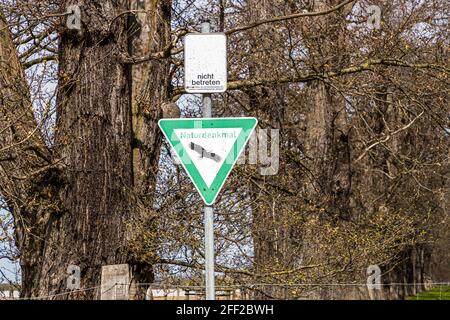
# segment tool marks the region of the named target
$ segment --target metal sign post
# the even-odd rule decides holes
[[[212,93],[226,92],[227,86],[226,34],[221,33],[210,33],[210,22],[203,22],[201,34],[193,33],[186,35],[184,51],[185,69],[185,89],[187,93],[202,94],[202,119],[161,119],[158,124],[184,169],[198,191],[205,204],[204,210],[205,254],[205,300],[215,300],[214,253],[214,212],[212,206],[232,169],[249,140],[257,125],[257,119],[250,117],[228,118],[212,118]]]
[[[207,118],[175,119],[161,119],[158,123],[161,130],[184,169],[196,188],[204,203],[205,257],[205,275],[206,299],[211,301],[215,299],[214,272],[214,239],[213,226],[214,218],[212,206],[224,185],[226,180],[245,148],[258,123],[257,119],[252,117],[224,118],[211,118],[211,94],[203,94],[203,115]]]
[[[215,300],[215,287],[214,264],[215,264],[214,257],[214,231],[213,227],[214,219],[214,214],[213,207],[205,205],[204,210],[204,221],[205,243],[205,278],[206,300]],[[210,93],[204,93],[202,97],[203,115],[204,118],[212,118],[212,97]],[[210,33],[210,21],[204,21],[201,26],[201,33]]]

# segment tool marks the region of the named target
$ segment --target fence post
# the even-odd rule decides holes
[[[129,286],[131,277],[130,276],[130,270],[128,264],[122,264],[118,265],[112,265],[102,266],[101,283],[101,300],[129,300]]]

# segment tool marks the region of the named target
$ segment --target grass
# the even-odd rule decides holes
[[[439,286],[431,290],[419,293],[418,295],[412,296],[407,298],[407,300],[450,300],[450,286]]]

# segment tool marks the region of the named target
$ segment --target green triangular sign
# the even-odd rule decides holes
[[[204,201],[208,205],[212,205],[225,182],[233,167],[246,145],[257,124],[257,118],[203,118],[201,119],[163,119],[159,121],[159,126],[178,157],[182,165],[191,179]]]

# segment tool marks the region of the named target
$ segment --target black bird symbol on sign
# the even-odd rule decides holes
[[[203,147],[192,142],[190,144],[190,149],[196,152],[200,155],[201,158],[205,158],[210,159],[216,162],[220,162],[221,161],[221,157],[218,155],[214,153],[206,151]]]

